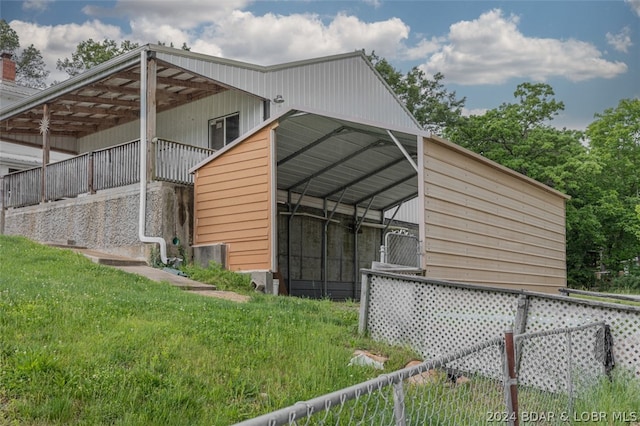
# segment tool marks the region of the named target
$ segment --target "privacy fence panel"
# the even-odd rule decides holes
[[[508,326],[514,325],[518,333],[531,333],[603,321],[610,326],[613,343],[613,356],[617,366],[632,371],[640,378],[640,307],[629,306],[523,291],[493,288],[431,280],[422,277],[401,275],[378,271],[364,270],[362,280],[360,327],[361,332],[368,332],[373,338],[393,344],[409,345],[428,359],[459,349],[461,345],[478,343],[497,335]]]
[[[366,331],[375,339],[393,344],[408,345],[421,354],[424,359],[430,359],[462,348],[471,344],[483,342],[500,334],[513,323],[517,310],[518,294],[514,292],[496,293],[466,285],[450,286],[434,281],[421,280],[415,281],[409,276],[373,273],[362,277],[366,281],[361,288],[367,293],[361,296],[361,331]]]

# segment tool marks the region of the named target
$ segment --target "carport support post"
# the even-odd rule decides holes
[[[355,301],[358,282],[359,261],[358,238],[358,234],[362,224],[375,198],[376,197],[371,197],[370,201],[365,210],[361,219],[358,218],[358,207],[357,203],[354,207],[354,268],[353,275],[354,273],[353,296]]]
[[[292,222],[295,215],[297,211],[301,204],[302,200],[308,189],[310,182],[309,180],[305,186],[299,198],[288,219],[287,226],[287,278],[288,294],[293,295],[292,283],[291,256],[292,240],[291,236]],[[291,190],[288,190],[287,195],[287,204],[290,210],[292,203],[292,194]]]
[[[322,243],[323,249],[322,258],[323,270],[323,289],[322,293],[323,297],[326,297],[328,293],[328,250],[327,246],[328,234],[328,226],[334,215],[346,192],[346,187],[342,192],[340,198],[335,204],[333,209],[328,217],[326,217],[323,230],[323,239]],[[324,203],[325,217],[327,210],[327,200],[325,197]]]

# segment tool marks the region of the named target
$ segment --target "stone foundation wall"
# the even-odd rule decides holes
[[[152,250],[159,252],[157,245],[140,243],[138,237],[139,195],[139,184],[100,191],[96,194],[80,196],[76,198],[44,203],[39,205],[5,210],[4,235],[21,235],[39,242],[67,243],[129,257],[151,261]],[[147,189],[146,236],[162,236],[167,242],[168,257],[191,258],[191,245],[193,229],[193,188],[161,182],[151,182]]]

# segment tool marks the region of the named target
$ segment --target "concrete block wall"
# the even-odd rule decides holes
[[[278,253],[279,271],[282,278],[281,286],[289,284],[289,277],[294,288],[293,294],[312,297],[322,297],[321,291],[323,286],[322,263],[323,220],[308,215],[322,216],[322,210],[301,206],[297,213],[302,214],[293,218],[291,226],[291,263],[288,268],[288,242],[287,237],[289,216],[285,214],[278,214]],[[327,281],[330,297],[338,299],[359,297],[359,271],[354,280],[354,262],[357,262],[357,270],[371,267],[371,262],[378,259],[381,240],[381,230],[377,228],[362,226],[358,234],[358,259],[354,260],[354,239],[353,228],[354,220],[351,215],[335,214],[333,218],[335,222],[330,223],[327,234]],[[282,213],[287,212],[286,206],[280,205],[278,210]]]
[[[100,191],[93,195],[82,195],[76,198],[49,202],[33,206],[5,210],[4,233],[8,235],[21,235],[39,242],[69,243],[123,256],[150,261],[153,245],[141,243],[138,238],[139,192],[139,184]],[[166,239],[169,257],[191,257],[191,244],[193,229],[193,188],[161,182],[151,182],[147,188],[146,236],[160,236]],[[178,244],[172,244],[175,238]]]

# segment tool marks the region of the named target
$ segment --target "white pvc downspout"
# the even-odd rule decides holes
[[[167,256],[166,241],[160,237],[153,237],[145,236],[146,210],[146,189],[147,183],[146,179],[147,165],[147,50],[141,51],[140,75],[140,196],[139,219],[139,241],[146,243],[156,243],[160,245],[160,255],[162,263],[166,265],[168,262]]]

